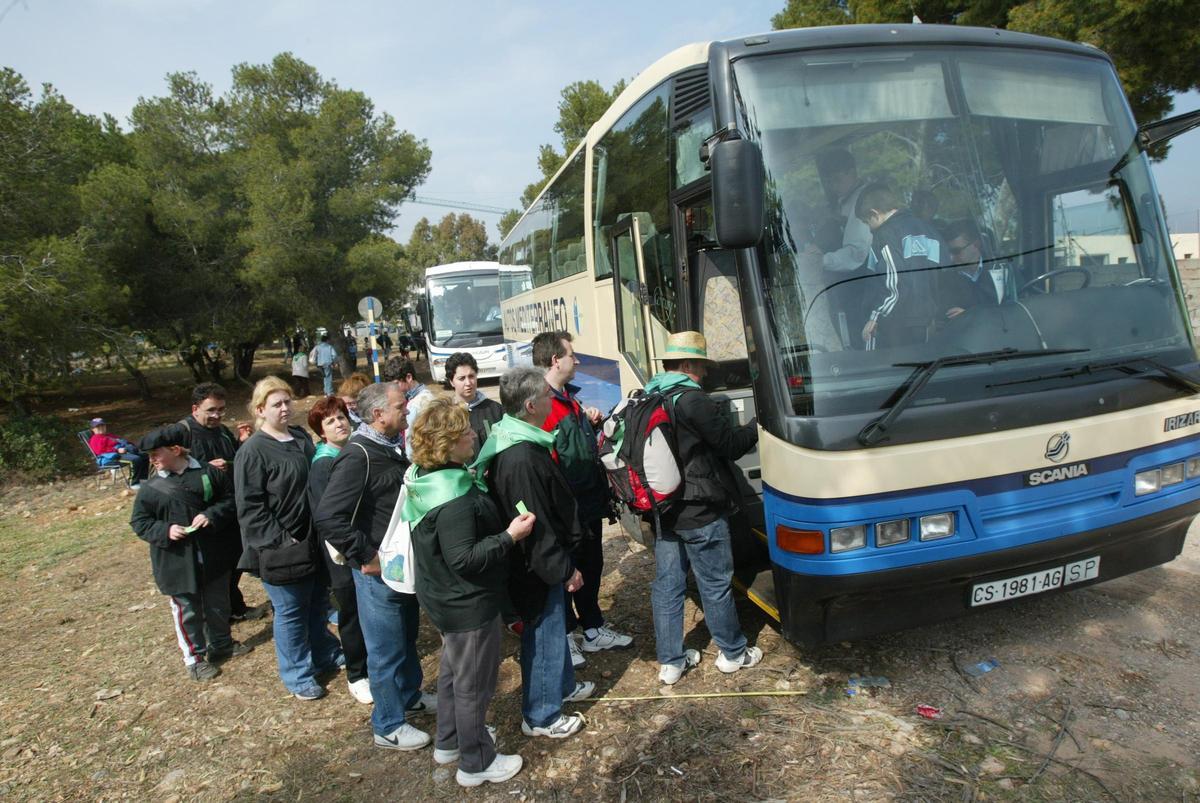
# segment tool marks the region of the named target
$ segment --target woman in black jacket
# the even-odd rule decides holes
[[[351,696],[360,703],[369,704],[373,702],[369,685],[367,663],[367,651],[358,614],[357,599],[352,570],[344,561],[340,565],[332,558],[335,551],[323,544],[320,549],[338,611],[337,626],[346,661],[346,677]],[[314,403],[307,416],[309,427],[320,440],[311,463],[308,481],[309,510],[315,512],[329,482],[333,463],[352,435],[353,429],[347,404],[339,396],[326,396]]]
[[[249,407],[258,424],[258,431],[239,448],[235,464],[237,510],[245,547],[240,568],[259,574],[275,610],[273,631],[280,676],[286,688],[301,700],[316,700],[326,694],[316,678],[345,664],[339,641],[326,627],[329,610],[327,577],[319,553],[307,495],[309,468],[315,449],[305,430],[292,426],[292,391],[285,381],[272,375],[256,383]]]
[[[535,516],[525,512],[506,525],[492,500],[477,485],[465,466],[474,457],[476,437],[466,410],[447,398],[430,401],[416,419],[411,433],[414,461],[405,478],[408,495],[403,518],[412,525],[417,596],[423,609],[444,637],[438,684],[438,718],[434,757],[438,763],[460,762],[456,781],[465,787],[512,778],[522,767],[521,756],[497,754],[493,738],[483,723],[497,682],[500,653],[500,607],[506,594],[508,550],[532,531]]]

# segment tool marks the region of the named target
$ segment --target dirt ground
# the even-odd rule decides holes
[[[560,742],[521,736],[516,640],[506,638],[500,685],[491,714],[503,752],[519,752],[527,764],[513,781],[466,792],[424,751],[401,755],[371,747],[368,707],[353,702],[340,675],[329,682],[329,697],[312,703],[292,699],[277,680],[269,620],[235,624],[235,637],[257,647],[206,685],[190,681],[183,670],[164,598],[154,588],[144,546],[127,527],[131,496],[86,477],[0,491],[0,795],[7,800],[373,800],[377,799],[582,800],[1200,800],[1200,671],[1200,533],[1193,532],[1183,555],[1167,566],[1073,592],[1028,600],[948,624],[813,651],[786,644],[768,619],[746,602],[739,607],[746,634],[767,653],[760,667],[730,676],[719,674],[702,614],[689,600],[687,644],[704,651],[703,664],[670,690],[657,684],[648,598],[653,556],[609,529],[601,603],[614,625],[636,636],[634,649],[592,655],[579,677],[596,682],[598,699],[571,706],[589,719],[583,734]],[[103,389],[45,402],[46,408],[75,406],[82,417],[102,413],[130,430],[186,413],[186,378],[182,376],[151,406],[99,402]],[[419,642],[428,690],[434,689],[439,639],[426,621]],[[885,677],[888,685],[846,694],[852,676]],[[241,584],[252,604],[266,601],[260,584],[249,576]],[[999,665],[977,678],[967,670],[988,658]],[[942,709],[940,720],[916,715],[920,703]]]

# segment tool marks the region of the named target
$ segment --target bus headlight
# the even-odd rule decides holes
[[[848,551],[866,547],[866,526],[861,524],[847,527],[833,528],[830,532],[830,552],[835,553]]]
[[[919,521],[920,530],[919,537],[921,541],[935,540],[955,535],[955,514],[951,512],[945,512],[921,517]]]
[[[1160,469],[1160,486],[1163,487],[1181,483],[1184,479],[1184,463],[1171,464]]]
[[[1186,463],[1186,478],[1191,479],[1200,476],[1200,457],[1195,457],[1187,459]]]
[[[881,547],[901,543],[909,540],[909,521],[905,519],[880,522],[876,525],[876,545]]]
[[[1159,490],[1161,486],[1161,471],[1157,469],[1137,473],[1135,476],[1135,496],[1139,496],[1153,493]]]

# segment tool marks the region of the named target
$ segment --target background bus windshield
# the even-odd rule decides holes
[[[499,283],[497,275],[493,274],[430,277],[427,283],[430,317],[429,335],[434,345],[441,347],[488,345],[502,339],[502,321],[500,312]]]
[[[1195,360],[1173,262],[1145,158],[1132,148],[1136,131],[1112,69],[1104,60],[1024,50],[929,48],[906,51],[863,49],[750,57],[734,63],[741,123],[762,149],[768,184],[768,228],[759,255],[775,337],[796,414],[826,416],[879,411],[917,364],[951,355],[999,350],[1075,350],[1031,359],[960,367],[938,373],[920,404],[971,400],[1037,390],[1039,378],[1050,374],[1058,384],[1112,379],[1070,369],[1097,361],[1149,356],[1174,365]]]

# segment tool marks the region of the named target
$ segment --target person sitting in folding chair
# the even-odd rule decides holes
[[[107,423],[101,418],[94,418],[89,422],[92,433],[88,440],[88,445],[95,456],[97,466],[103,468],[126,464],[129,468],[129,484],[131,489],[137,490],[141,481],[147,477],[148,461],[131,442],[107,433]]]

